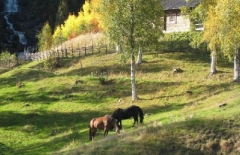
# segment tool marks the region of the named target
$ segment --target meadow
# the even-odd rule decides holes
[[[66,58],[61,59],[62,67],[52,70],[44,68],[44,61],[27,62],[10,70],[1,69],[0,74],[0,155],[7,155],[19,154],[24,155],[70,154],[95,154],[101,155],[112,154],[145,155],[150,154],[177,155],[220,154],[240,155],[240,115],[239,111],[240,105],[239,83],[232,82],[233,76],[233,64],[223,59],[219,59],[217,66],[218,73],[213,76],[209,76],[210,66],[210,54],[198,52],[149,52],[143,54],[143,63],[136,67],[136,84],[138,97],[137,101],[131,102],[130,63],[121,64],[116,53],[101,53],[84,57]],[[119,135],[111,131],[108,136],[103,137],[103,131],[99,131],[94,141],[89,142],[88,129],[89,122],[92,118],[110,114],[117,108],[125,108],[133,104],[141,107],[145,115],[144,124],[132,127],[133,119],[123,121],[123,128]],[[181,68],[183,72],[173,73],[173,68]]]

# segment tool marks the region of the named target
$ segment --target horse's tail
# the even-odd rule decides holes
[[[139,108],[138,112],[139,110],[140,122],[141,123],[143,123],[144,115],[142,110],[139,106],[138,110]]]
[[[92,139],[91,130],[91,126],[89,124],[89,136],[90,142]]]

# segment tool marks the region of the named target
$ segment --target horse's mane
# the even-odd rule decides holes
[[[119,108],[117,109],[112,113],[116,113],[123,110],[124,109]]]
[[[115,118],[116,117],[120,114],[119,113],[124,109],[119,108],[117,109],[112,113],[111,117]]]

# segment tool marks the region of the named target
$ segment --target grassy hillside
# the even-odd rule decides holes
[[[148,53],[143,56],[144,63],[137,67],[136,74],[137,93],[140,100],[131,102],[130,67],[129,63],[122,65],[117,61],[116,53],[108,54],[103,53],[79,58],[65,58],[61,60],[64,65],[62,68],[52,71],[44,69],[44,62],[31,62],[10,70],[2,70],[0,76],[0,154],[23,154],[29,155],[64,154],[125,154],[134,155],[139,154],[143,155],[152,154],[176,154],[180,155],[193,154],[230,154],[234,155],[240,153],[240,135],[239,131],[240,123],[240,103],[239,84],[231,82],[233,78],[233,65],[225,61],[218,61],[218,74],[208,78],[210,54],[198,53]],[[110,132],[108,136],[103,138],[103,131],[98,131],[95,141],[89,142],[88,129],[89,121],[94,117],[110,114],[117,108],[125,108],[133,104],[140,106],[145,114],[144,124],[132,128],[133,119],[123,121],[123,128],[120,135]],[[178,67],[184,71],[175,75],[172,69]]]

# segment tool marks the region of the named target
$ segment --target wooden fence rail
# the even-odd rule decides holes
[[[67,57],[84,57],[88,55],[97,54],[98,54],[101,52],[105,52],[106,54],[113,51],[111,49],[110,47],[109,49],[107,44],[101,44],[93,45],[93,44],[90,46],[86,46],[86,45],[82,47],[78,47],[74,48],[73,46],[66,47],[68,46],[61,46],[58,48],[45,51],[41,52],[34,52],[34,53],[26,51],[16,54],[18,55],[14,58],[15,59],[11,58],[5,60],[1,60],[0,58],[0,68],[7,68],[9,69],[13,67],[21,64],[26,62],[27,61],[39,61],[48,59],[53,58],[60,57],[58,58]]]
[[[57,48],[42,52],[37,52],[31,53],[33,52],[24,51],[24,53],[19,54],[13,59],[12,57],[6,60],[1,60],[0,58],[0,68],[8,68],[8,69],[26,62],[27,61],[37,61],[44,60],[52,58],[60,57],[80,57],[94,54],[98,54],[101,52],[105,52],[106,54],[112,52],[116,52],[116,48],[112,47],[105,43],[106,44],[98,44],[100,43],[93,44],[93,41],[91,46],[84,44],[86,45],[81,47],[78,45],[77,47],[73,47],[73,45],[69,46],[64,45],[60,46]],[[187,52],[191,52],[195,51],[200,52],[207,52],[207,46],[205,43],[202,47],[196,48],[192,48],[189,44],[189,42],[178,42],[165,41],[161,41],[157,46],[157,51],[160,52],[174,52],[178,51],[183,52],[183,51]],[[29,49],[29,51],[34,51],[30,49]]]
[[[108,53],[107,48],[108,45],[106,44],[100,44],[102,45],[95,46],[91,46],[79,47],[74,49],[73,47],[69,47],[57,49],[54,49],[42,52],[28,53],[29,52],[24,53],[24,55],[17,58],[22,59],[28,61],[44,60],[46,59],[58,57],[76,57],[85,56],[96,53],[101,53],[99,52],[104,50],[107,54]]]

